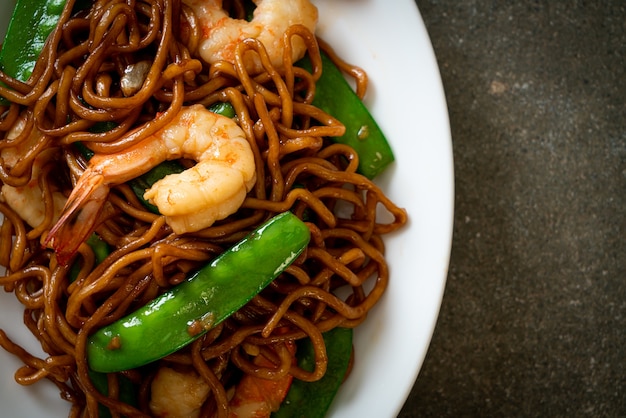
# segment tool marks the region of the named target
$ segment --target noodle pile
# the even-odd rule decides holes
[[[43,133],[25,149],[16,163],[0,160],[0,183],[17,187],[38,184],[45,207],[44,222],[32,228],[3,201],[0,205],[4,220],[0,229],[0,264],[8,268],[0,283],[24,305],[24,323],[40,342],[48,358],[34,358],[0,331],[0,345],[24,361],[14,378],[25,386],[47,378],[59,387],[62,398],[72,403],[71,416],[95,415],[99,403],[107,406],[114,415],[149,416],[150,384],[159,366],[193,369],[209,383],[211,393],[202,408],[202,416],[225,416],[229,391],[245,373],[276,379],[287,373],[309,382],[321,378],[326,368],[326,354],[321,333],[336,327],[357,327],[381,297],[390,279],[381,236],[399,229],[407,220],[405,211],[392,203],[374,183],[355,172],[359,160],[353,149],[327,140],[344,132],[341,123],[311,104],[320,70],[319,47],[328,47],[303,28],[294,25],[286,36],[303,38],[314,68],[310,73],[287,62],[281,70],[272,67],[258,42],[248,39],[237,47],[237,63],[202,64],[194,55],[201,33],[190,10],[174,0],[98,1],[88,10],[75,12],[69,0],[57,28],[53,31],[27,84],[0,73],[0,94],[13,102],[2,109],[0,150],[25,144],[35,129]],[[168,123],[183,105],[198,103],[208,106],[218,102],[231,102],[256,158],[257,182],[237,213],[201,231],[180,236],[173,234],[162,217],[145,209],[127,184],[112,187],[97,233],[114,251],[98,265],[91,247],[83,243],[71,268],[58,264],[53,251],[42,244],[54,221],[53,193],[68,194],[87,163],[76,143],[100,154],[123,151]],[[89,334],[140,307],[212,259],[270,217],[288,209],[307,222],[313,236],[306,252],[265,290],[234,315],[185,348],[157,363],[108,376],[109,396],[100,395],[92,383],[84,354]],[[280,341],[310,339],[315,349],[316,367],[312,372],[293,366]],[[121,92],[120,80],[128,66],[142,62],[150,63],[142,86],[130,94]],[[138,406],[130,406],[119,400],[121,375],[139,386]],[[248,73],[241,57],[252,52],[260,56],[265,70],[257,75]],[[363,96],[367,80],[362,72],[334,58],[344,71],[357,76],[358,93]],[[275,368],[258,368],[251,361],[258,352],[273,360]],[[8,133],[19,120],[25,121],[23,133],[11,138]],[[379,223],[375,216],[382,205],[390,222]],[[232,14],[243,9],[233,1]]]

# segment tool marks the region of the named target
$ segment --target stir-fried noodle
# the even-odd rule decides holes
[[[401,228],[408,218],[374,183],[356,172],[358,157],[352,148],[328,140],[343,133],[343,124],[310,104],[321,69],[319,48],[330,49],[302,26],[290,26],[285,39],[302,39],[313,64],[311,73],[293,65],[288,56],[279,69],[267,60],[264,46],[251,38],[237,45],[235,63],[223,61],[209,66],[195,57],[202,34],[191,9],[174,0],[102,1],[72,15],[73,2],[69,0],[58,26],[52,33],[27,84],[0,73],[0,93],[12,102],[1,114],[0,183],[19,192],[31,187],[43,205],[41,215],[30,225],[3,200],[0,205],[4,220],[0,229],[0,262],[8,271],[0,283],[24,305],[24,322],[49,356],[43,359],[33,357],[0,331],[0,345],[24,361],[14,379],[25,386],[46,378],[58,386],[62,397],[72,403],[72,417],[97,409],[99,403],[124,416],[150,415],[151,380],[161,366],[193,370],[207,382],[211,392],[202,406],[202,416],[225,416],[229,390],[245,373],[275,379],[288,373],[307,382],[321,378],[327,366],[322,333],[335,327],[357,327],[382,296],[390,279],[381,236]],[[58,263],[53,250],[45,246],[47,234],[59,216],[55,198],[67,196],[86,166],[85,147],[97,154],[118,153],[166,126],[183,107],[193,104],[211,105],[218,102],[230,102],[256,161],[256,180],[238,212],[200,231],[176,235],[161,216],[146,209],[127,184],[111,186],[96,232],[114,251],[98,265],[91,247],[82,243],[70,268]],[[313,238],[304,254],[267,288],[241,310],[184,349],[144,368],[108,375],[109,396],[101,395],[90,380],[85,353],[87,337],[100,327],[122,317],[184,279],[271,216],[289,210],[307,222]],[[317,361],[312,373],[293,365],[281,342],[305,338],[312,340]],[[132,407],[119,400],[121,375],[140,386],[138,405]],[[119,84],[129,67],[143,62],[142,82],[124,92]],[[345,71],[357,76],[358,93],[363,96],[367,80],[363,72],[335,58]],[[259,55],[263,71],[249,73],[243,56]],[[273,367],[258,368],[251,360],[259,351],[272,360]],[[244,13],[238,2],[232,2],[231,13]],[[382,206],[386,210],[385,223],[376,220]]]

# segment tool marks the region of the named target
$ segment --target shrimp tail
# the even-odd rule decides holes
[[[63,265],[67,265],[80,246],[94,231],[99,223],[101,213],[109,193],[109,186],[105,183],[104,178],[101,174],[82,176],[70,195],[59,219],[47,236],[44,244],[54,249],[58,262]]]

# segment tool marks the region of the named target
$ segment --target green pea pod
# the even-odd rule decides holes
[[[144,174],[127,182],[141,203],[150,211],[156,214],[160,213],[157,207],[144,198],[144,194],[147,189],[151,188],[154,183],[167,175],[184,171],[184,167],[177,161],[164,161]]]
[[[7,31],[0,55],[0,69],[7,74],[21,81],[27,81],[31,74],[48,37],[58,22],[65,5],[65,0],[17,0]]]
[[[233,106],[230,102],[216,102],[208,107],[208,110],[214,113],[230,118],[233,118],[237,115]]]
[[[134,405],[138,405],[137,393],[138,389],[129,379],[122,375],[118,376],[119,382],[120,400],[127,404]],[[87,243],[94,251],[96,264],[101,263],[110,253],[109,245],[101,239],[98,235],[94,233],[88,238]],[[107,374],[89,370],[89,375],[93,385],[100,393],[106,396],[109,392]],[[101,418],[108,418],[112,417],[110,410],[104,405],[98,404],[98,416]],[[78,273],[79,267],[75,262],[70,271],[70,280],[74,281]]]
[[[136,406],[138,403],[137,395],[138,389],[129,379],[122,375],[118,375],[119,383],[119,397],[121,401],[127,404]],[[102,395],[109,396],[107,375],[104,373],[100,373],[89,370],[89,375],[93,385]],[[100,404],[98,406],[98,414],[99,418],[106,418],[113,417],[108,407]]]
[[[138,367],[161,358],[185,346],[225,319],[244,305],[281,273],[306,247],[310,238],[309,228],[291,212],[285,212],[270,219],[241,241],[183,282],[126,317],[100,329],[89,337],[87,348],[87,359],[91,369],[100,372],[114,372]]]
[[[87,243],[91,248],[95,256],[95,260],[96,264],[99,264],[110,254],[111,250],[108,244],[103,240],[96,233],[92,233],[92,235],[87,239]],[[80,270],[80,265],[75,261],[72,265],[69,273],[70,281],[75,281],[77,277]]]
[[[312,104],[320,108],[340,121],[345,125],[346,131],[343,136],[332,138],[333,141],[349,145],[357,151],[359,158],[358,172],[371,179],[377,176],[395,159],[390,146],[382,131],[366,107],[350,86],[340,70],[325,53],[322,53],[322,74],[316,85],[316,93]],[[297,63],[304,68],[311,69],[310,59],[306,57]]]
[[[272,414],[272,418],[324,418],[338,390],[346,375],[352,353],[352,342],[353,330],[348,328],[336,328],[323,334],[328,357],[328,365],[327,370],[323,378],[314,382],[306,382],[294,379],[289,391],[279,410]],[[297,346],[297,354],[299,367],[312,372],[315,366],[315,354],[310,340],[305,340]]]
[[[67,0],[17,0],[10,19],[0,53],[0,70],[12,77],[23,82],[27,81],[30,77],[47,39],[52,31],[56,27],[65,6]],[[75,0],[73,11],[84,10],[92,5],[92,0]],[[10,102],[4,97],[0,97],[0,104],[6,105]]]

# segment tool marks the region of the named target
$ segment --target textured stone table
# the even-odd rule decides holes
[[[417,0],[438,60],[449,108],[456,172],[456,213],[450,269],[442,307],[430,349],[401,417],[529,416],[554,417],[626,417],[626,1],[604,2]]]

